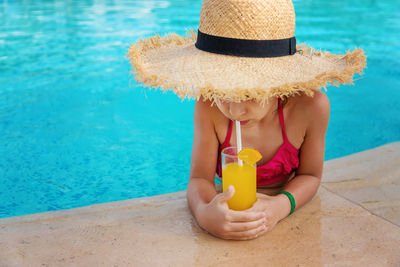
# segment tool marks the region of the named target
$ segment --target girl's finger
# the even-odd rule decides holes
[[[247,212],[241,211],[235,211],[231,210],[228,214],[228,220],[231,222],[245,222],[256,221],[260,219],[265,217],[265,213],[263,212],[253,212],[245,211]]]
[[[230,231],[233,232],[242,232],[247,231],[258,228],[265,224],[266,221],[265,218],[261,218],[261,219],[255,221],[245,222],[234,222],[229,224],[228,226]]]
[[[248,240],[256,238],[264,232],[266,228],[266,227],[264,224],[258,227],[247,231],[237,232],[231,232],[227,235],[229,239],[242,240]]]
[[[221,193],[218,195],[217,196],[218,201],[221,202],[226,202],[233,197],[233,196],[235,192],[234,186],[230,185],[227,190],[222,193]]]

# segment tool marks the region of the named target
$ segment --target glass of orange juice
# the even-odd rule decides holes
[[[232,198],[228,201],[228,205],[230,209],[235,210],[244,210],[250,208],[255,203],[256,199],[256,164],[243,161],[239,159],[238,154],[237,147],[227,147],[221,151],[222,157],[222,177],[223,191],[228,189],[229,185],[233,185],[235,189],[235,192]]]

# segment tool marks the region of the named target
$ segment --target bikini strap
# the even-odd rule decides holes
[[[232,130],[232,122],[233,121],[229,120],[229,124],[227,134],[225,139],[222,145],[225,145],[229,144],[231,138]]]
[[[288,140],[286,135],[284,122],[283,109],[282,103],[280,98],[278,98],[278,110],[280,123],[282,131],[282,135],[285,143],[286,142],[288,141]]]

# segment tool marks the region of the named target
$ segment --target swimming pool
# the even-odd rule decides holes
[[[173,31],[184,36],[186,28],[197,28],[201,1],[150,1],[29,1],[0,1],[0,217],[6,217],[83,206],[96,203],[167,193],[186,189],[189,174],[192,134],[193,101],[181,101],[173,94],[145,90],[129,80],[130,64],[125,56],[129,45],[139,38],[151,36],[155,32],[161,34]],[[299,42],[307,42],[316,48],[322,48],[337,53],[359,46],[365,49],[368,59],[365,78],[357,81],[356,86],[329,87],[327,93],[331,102],[331,118],[327,136],[326,159],[330,159],[400,140],[400,70],[397,66],[400,62],[400,11],[400,1],[310,1],[294,1],[297,17],[296,36]]]

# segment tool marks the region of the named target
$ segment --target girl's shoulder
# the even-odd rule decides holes
[[[311,97],[303,94],[293,97],[288,100],[288,108],[291,112],[301,116],[302,117],[310,119],[316,119],[320,118],[322,119],[327,116],[329,117],[330,107],[330,103],[328,98],[326,94],[319,90],[315,90],[313,96]]]
[[[290,114],[291,121],[293,128],[302,129],[303,136],[310,135],[319,135],[326,132],[329,121],[330,107],[329,100],[325,93],[317,89],[312,97],[305,95],[300,95],[288,100],[288,110]]]
[[[195,107],[194,122],[196,130],[199,130],[200,128],[210,134],[215,135],[219,142],[223,142],[228,130],[229,119],[223,115],[214,102],[213,105],[212,101],[201,99],[196,102]],[[201,124],[203,126],[198,126]],[[207,125],[207,127],[204,126]]]
[[[305,108],[311,109],[325,107],[323,106],[329,105],[329,100],[326,94],[320,90],[315,90],[313,96],[309,96],[304,94],[300,94],[290,98],[288,102],[293,102],[297,105],[302,107]]]
[[[214,123],[220,120],[225,118],[216,105],[216,104],[209,100],[206,100],[202,98],[200,98],[195,104],[195,113],[197,113],[200,117],[205,118],[206,118]]]
[[[195,102],[194,117],[195,122],[201,123],[209,125],[213,128],[215,129],[217,124],[218,125],[223,121],[227,120],[219,110],[218,107],[209,100],[205,100],[201,98]]]

